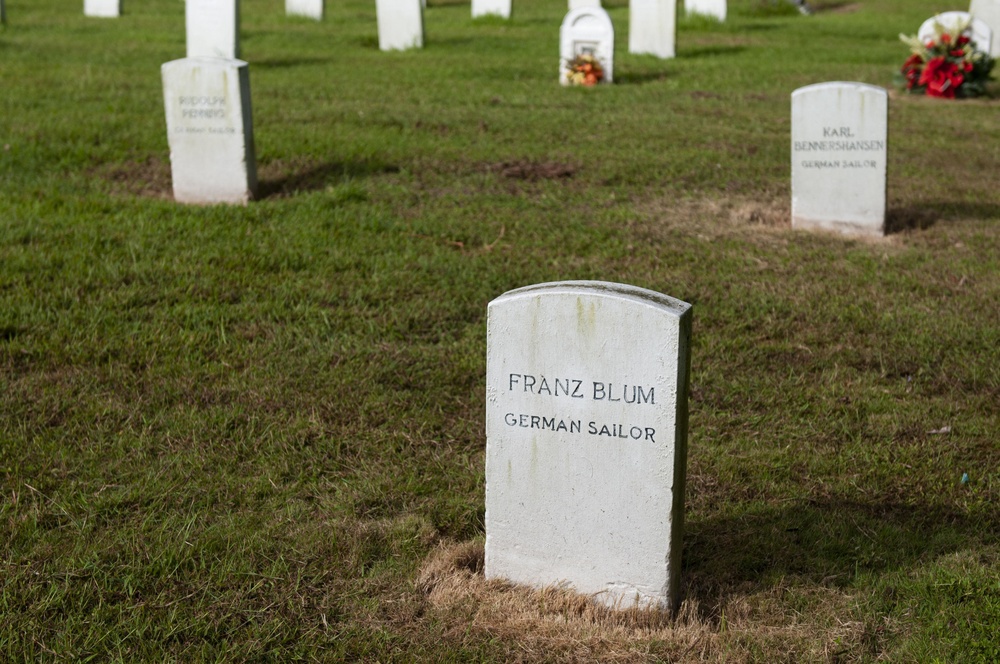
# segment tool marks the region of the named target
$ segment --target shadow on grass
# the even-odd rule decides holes
[[[922,230],[933,226],[936,222],[966,219],[993,219],[1000,218],[1000,204],[985,202],[950,202],[934,201],[897,206],[889,206],[886,216],[886,234],[893,234],[913,230]]]
[[[365,161],[341,162],[337,161],[311,165],[301,168],[288,168],[279,163],[272,163],[262,169],[262,175],[259,182],[259,200],[289,196],[299,192],[321,190],[349,179],[361,178],[384,173],[395,173],[399,171],[399,166],[379,162]],[[283,174],[270,177],[268,172],[279,169],[285,170]]]
[[[307,65],[328,64],[333,61],[331,58],[302,57],[304,58],[274,58],[259,60],[254,60],[253,64],[255,68],[274,69],[290,68]]]
[[[737,45],[716,45],[699,48],[684,49],[678,52],[678,58],[689,59],[701,58],[739,54],[746,51],[746,47]]]
[[[1000,530],[1000,520],[987,521],[945,508],[831,499],[763,509],[735,517],[694,521],[686,525],[683,578],[687,597],[694,599],[709,613],[731,596],[768,589],[785,577],[795,577],[830,587],[846,587],[861,573],[894,571],[959,550],[985,538],[994,538]]]

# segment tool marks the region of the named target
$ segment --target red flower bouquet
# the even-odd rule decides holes
[[[901,68],[901,83],[908,92],[949,99],[979,96],[985,93],[985,85],[989,80],[994,61],[989,55],[979,50],[968,34],[968,25],[958,25],[952,32],[936,24],[936,36],[923,43],[919,38],[900,35],[901,40],[910,45],[912,53]]]

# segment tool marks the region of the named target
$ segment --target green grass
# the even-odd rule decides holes
[[[280,1],[243,0],[242,51],[249,64],[263,198],[245,208],[176,206],[171,200],[159,65],[184,53],[183,4],[174,0],[128,0],[120,20],[84,19],[78,0],[9,0],[0,46],[0,660],[460,661],[659,659],[733,661],[996,661],[1000,626],[1000,452],[1000,195],[995,187],[1000,138],[996,99],[951,103],[893,95],[890,105],[889,212],[893,234],[882,243],[790,232],[789,216],[789,92],[824,80],[856,80],[888,87],[907,50],[896,38],[941,8],[930,0],[823,3],[812,18],[763,0],[733,0],[728,23],[681,19],[674,61],[627,54],[627,2],[605,2],[619,32],[614,87],[563,90],[556,82],[561,1],[516,2],[513,21],[470,20],[468,4],[429,0],[424,51],[379,53],[373,2],[331,0],[324,23],[285,17]],[[448,609],[415,582],[437,544],[483,537],[485,316],[487,301],[518,285],[564,279],[615,280],[661,291],[694,304],[689,474],[683,580],[688,613],[671,628],[616,640],[607,622],[585,626],[588,641],[569,643],[547,635],[539,624],[491,624],[478,595]]]

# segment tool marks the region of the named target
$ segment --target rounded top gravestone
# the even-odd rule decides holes
[[[959,11],[949,11],[937,15],[924,21],[918,30],[918,38],[924,42],[936,36],[936,25],[952,32],[962,25],[967,23],[968,27],[963,31],[975,43],[977,50],[987,53],[991,52],[993,37],[993,31],[987,23],[967,12]]]
[[[604,71],[603,83],[611,83],[613,79],[614,35],[613,24],[607,12],[599,7],[582,7],[569,11],[563,20],[560,30],[560,81],[562,85],[570,85],[567,76],[571,62],[579,55],[591,55],[599,61]]]
[[[488,312],[486,510],[486,575],[539,587],[562,584],[611,606],[652,606],[677,608],[687,437],[687,396],[691,306],[677,299],[638,287],[604,282],[572,281],[536,285],[511,291],[490,302]]]

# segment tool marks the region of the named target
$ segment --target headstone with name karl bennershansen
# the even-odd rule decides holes
[[[535,285],[507,292],[490,303],[488,309],[486,501],[485,575],[537,587],[564,585],[612,607],[677,607],[682,538],[687,436],[687,400],[692,313],[690,304],[635,286],[591,281],[570,281]]]
[[[650,54],[664,59],[676,57],[676,0],[630,0],[629,11],[629,52],[636,54]]]
[[[188,58],[205,57],[229,59],[239,59],[239,0],[186,0],[185,20],[187,45],[186,54]]]
[[[993,31],[987,23],[967,12],[957,11],[949,11],[938,14],[924,21],[918,30],[917,37],[924,42],[936,36],[936,25],[946,30],[955,31],[960,25],[967,25],[964,33],[975,43],[977,50],[986,53],[990,53],[993,39]]]
[[[685,11],[688,15],[697,14],[714,18],[720,21],[725,21],[727,16],[727,0],[684,0]]]
[[[201,204],[225,203],[245,204],[256,195],[257,181],[250,98],[248,67],[247,62],[217,58],[186,58],[162,64],[162,75],[174,197],[178,202]]]
[[[498,16],[502,18],[509,19],[511,15],[512,4],[512,0],[472,0],[472,17],[475,18],[490,15]]]
[[[885,89],[861,83],[849,82],[827,82],[796,89],[791,96],[792,223],[793,228],[834,230],[847,234],[883,236],[885,231],[887,155],[888,97]]]
[[[84,0],[84,15],[88,17],[109,18],[119,17],[121,14],[121,0]]]
[[[286,14],[289,15],[301,16],[318,20],[322,20],[324,15],[324,0],[286,0]]]
[[[989,54],[994,58],[1000,58],[1000,0],[971,0],[969,13],[989,26],[992,33],[992,39]]]
[[[422,48],[424,39],[423,8],[420,0],[376,0],[376,9],[379,46],[381,51],[404,50],[412,48]]]
[[[599,7],[582,7],[571,11],[565,16],[560,29],[560,83],[565,86],[570,84],[567,74],[574,59],[581,55],[591,55],[601,64],[604,74],[602,83],[611,83],[613,79],[614,33],[612,22],[606,11]]]

